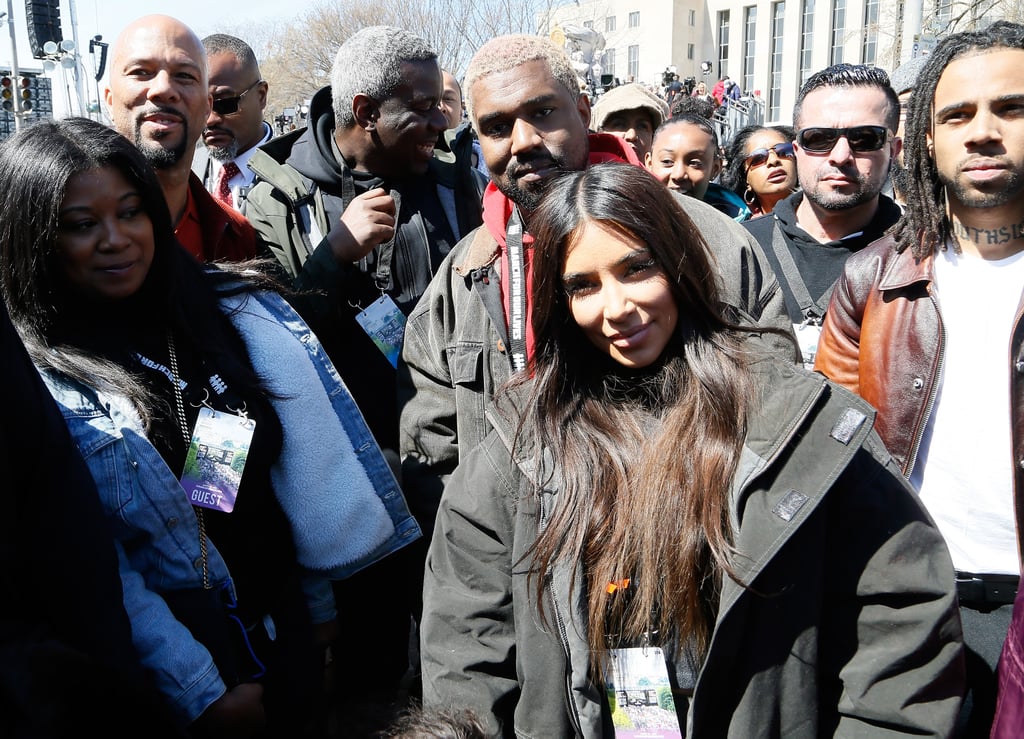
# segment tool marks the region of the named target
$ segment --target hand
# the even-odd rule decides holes
[[[244,739],[254,735],[266,727],[265,710],[262,703],[263,686],[257,683],[242,683],[229,690],[208,707],[192,724],[192,735],[196,737],[214,737],[226,739]]]
[[[389,240],[394,236],[395,222],[395,204],[393,199],[383,188],[375,188],[354,198],[342,214],[338,228],[332,228],[328,235],[328,239],[335,257],[339,262],[348,263],[355,262],[367,255],[374,247]]]

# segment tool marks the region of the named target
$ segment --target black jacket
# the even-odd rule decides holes
[[[250,158],[249,167],[258,175],[248,195],[246,214],[255,227],[261,252],[273,254],[301,294],[291,299],[297,310],[315,332],[349,388],[381,447],[398,448],[398,421],[394,367],[356,322],[355,315],[381,297],[382,288],[407,315],[433,277],[431,250],[448,249],[482,222],[480,202],[486,182],[468,161],[439,150],[426,175],[399,181],[375,181],[353,174],[336,153],[333,137],[335,122],[329,87],[324,87],[311,100],[309,126],[268,142]],[[399,204],[396,228],[400,230],[389,262],[379,261],[388,244],[379,246],[357,263],[338,264],[325,237],[355,196],[378,184],[387,188]],[[430,210],[402,209],[401,202],[426,202],[436,191],[436,201]]]
[[[843,267],[848,257],[882,236],[900,218],[902,211],[896,203],[884,195],[880,195],[878,208],[870,224],[858,235],[837,241],[823,243],[816,240],[797,224],[795,211],[804,196],[799,190],[777,204],[770,215],[750,220],[743,223],[762,247],[777,277],[785,297],[786,307],[794,324],[802,323],[806,317],[800,309],[792,287],[772,246],[775,230],[780,231],[812,299],[817,301],[829,292],[842,273]],[[827,306],[827,298],[822,303]]]

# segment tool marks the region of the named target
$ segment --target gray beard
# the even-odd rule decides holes
[[[813,203],[824,210],[835,211],[850,209],[869,201],[878,196],[881,190],[870,192],[865,186],[865,182],[860,182],[858,188],[855,192],[847,194],[831,193],[825,196],[814,190],[805,190],[804,195]]]
[[[220,162],[225,162],[233,160],[238,156],[238,145],[237,141],[232,141],[232,143],[224,147],[213,147],[207,146],[207,150],[210,157]]]

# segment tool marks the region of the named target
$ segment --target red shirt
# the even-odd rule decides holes
[[[193,172],[190,176],[185,209],[175,229],[175,235],[186,250],[202,262],[241,261],[254,258],[256,254],[256,237],[254,229],[242,214],[220,203],[207,191],[198,177]]]

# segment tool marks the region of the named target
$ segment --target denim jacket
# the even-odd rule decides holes
[[[222,299],[222,306],[245,341],[255,369],[279,398],[271,401],[283,427],[283,448],[271,471],[274,493],[291,525],[299,563],[320,587],[306,587],[314,623],[332,618],[334,605],[327,579],[343,579],[422,536],[390,468],[351,397],[313,333],[284,300],[274,293],[253,293]],[[191,722],[226,690],[208,651],[173,616],[158,591],[202,587],[203,569],[196,517],[178,479],[146,437],[140,417],[126,397],[88,387],[48,369],[42,373],[96,481],[103,504],[117,536],[125,605],[132,623],[134,641],[145,665],[155,674],[158,686],[185,722]],[[220,554],[210,545],[206,560],[211,586],[230,585],[230,575]]]

